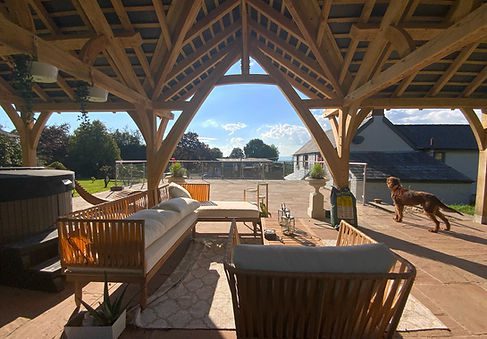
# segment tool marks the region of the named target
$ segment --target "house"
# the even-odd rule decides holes
[[[358,130],[351,144],[350,162],[367,163],[365,191],[365,200],[378,198],[391,203],[390,195],[385,185],[385,178],[392,175],[400,178],[405,186],[414,189],[428,191],[436,194],[447,203],[467,203],[472,201],[475,193],[478,163],[478,148],[474,137],[469,125],[395,125],[382,114],[376,114],[364,122]],[[309,141],[298,150],[293,156],[295,174],[305,176],[309,167],[316,161],[321,161],[321,156],[317,146],[313,141]],[[350,165],[350,188],[359,199],[363,194],[363,165]],[[333,135],[330,130],[327,135],[334,144]]]

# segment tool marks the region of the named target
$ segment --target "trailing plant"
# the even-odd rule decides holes
[[[32,57],[29,55],[22,54],[24,55],[15,55],[12,57],[14,61],[13,78],[13,86],[19,96],[23,99],[25,104],[20,110],[22,119],[27,123],[33,121],[34,117],[33,112],[32,102],[33,98],[32,85],[33,82],[31,72]]]
[[[83,123],[88,123],[89,121],[87,108],[88,98],[89,92],[88,85],[85,81],[81,81],[78,86],[76,91],[76,95],[78,103],[80,104],[80,109],[81,115],[78,119]]]
[[[111,326],[119,318],[126,306],[122,306],[122,300],[127,288],[127,284],[121,294],[112,302],[109,295],[108,288],[108,282],[107,273],[105,272],[104,292],[104,296],[103,301],[100,305],[98,309],[95,309],[81,299],[80,301],[87,310],[90,315],[94,319],[95,325],[102,326]]]
[[[173,177],[183,177],[187,175],[187,171],[179,162],[175,162],[171,164],[169,168],[170,172]]]
[[[313,178],[314,179],[323,179],[325,175],[325,172],[321,164],[317,163],[314,163],[311,168],[310,172],[309,173],[309,177]]]
[[[267,217],[271,217],[271,213],[269,212],[268,208],[264,202],[260,202],[260,217],[267,218]]]

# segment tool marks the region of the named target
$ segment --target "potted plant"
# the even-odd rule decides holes
[[[324,219],[325,214],[323,206],[324,202],[324,198],[319,189],[326,184],[325,172],[321,164],[317,163],[314,163],[311,168],[309,175],[306,179],[310,185],[314,188],[315,191],[310,193],[308,211],[308,216],[315,219],[322,220]]]
[[[126,324],[126,305],[122,307],[122,302],[127,286],[124,289],[120,295],[111,302],[108,290],[108,280],[105,272],[104,294],[103,301],[96,310],[81,299],[80,301],[87,311],[79,313],[68,321],[65,327],[65,331],[66,337],[70,339],[87,338],[118,338],[125,328]]]
[[[185,179],[187,178],[187,170],[178,162],[174,162],[169,166],[170,176],[167,177],[168,182],[174,182],[178,184],[181,184],[185,183]]]

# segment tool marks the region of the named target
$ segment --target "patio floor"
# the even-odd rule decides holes
[[[382,209],[358,204],[359,223],[363,231],[378,241],[383,242],[413,263],[417,268],[418,273],[413,289],[414,296],[432,311],[451,330],[402,333],[396,337],[443,337],[462,338],[487,337],[487,233],[487,226],[473,223],[470,217],[452,217],[452,231],[435,234],[426,231],[432,223],[422,215],[406,213],[402,224],[393,221],[390,205]],[[72,286],[68,283],[65,290],[56,294],[0,286],[0,337],[25,338],[51,338],[61,336],[64,324],[75,309]],[[285,202],[294,214],[298,223],[303,223],[322,239],[336,239],[337,233],[325,222],[319,222],[307,217],[308,194],[313,189],[302,181],[269,181],[269,196],[270,212],[275,213],[281,202]],[[146,330],[128,326],[121,338],[235,338],[234,331],[186,330]],[[255,186],[258,181],[224,180],[211,180],[211,198],[215,200],[242,200],[244,188]],[[155,290],[175,267],[185,251],[188,243],[184,243],[151,283],[150,290]],[[101,298],[102,283],[91,283],[84,288],[84,298],[93,305]],[[227,233],[229,225],[225,223],[216,224],[206,223],[197,226],[197,233]],[[82,198],[75,198],[75,208],[83,208]],[[128,293],[136,299],[137,290],[136,286],[129,288]],[[325,199],[329,198],[329,192],[325,191]],[[116,289],[119,284],[113,284],[111,289]],[[324,207],[330,207],[327,200]]]

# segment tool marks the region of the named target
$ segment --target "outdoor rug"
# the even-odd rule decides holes
[[[142,328],[175,329],[235,329],[231,296],[223,267],[223,260],[225,252],[225,240],[196,239],[190,246],[185,256],[176,269],[158,290],[149,298],[147,308],[141,312],[140,308],[135,311],[134,318],[135,325]],[[448,329],[431,311],[410,294],[397,331],[414,331],[440,329]]]

